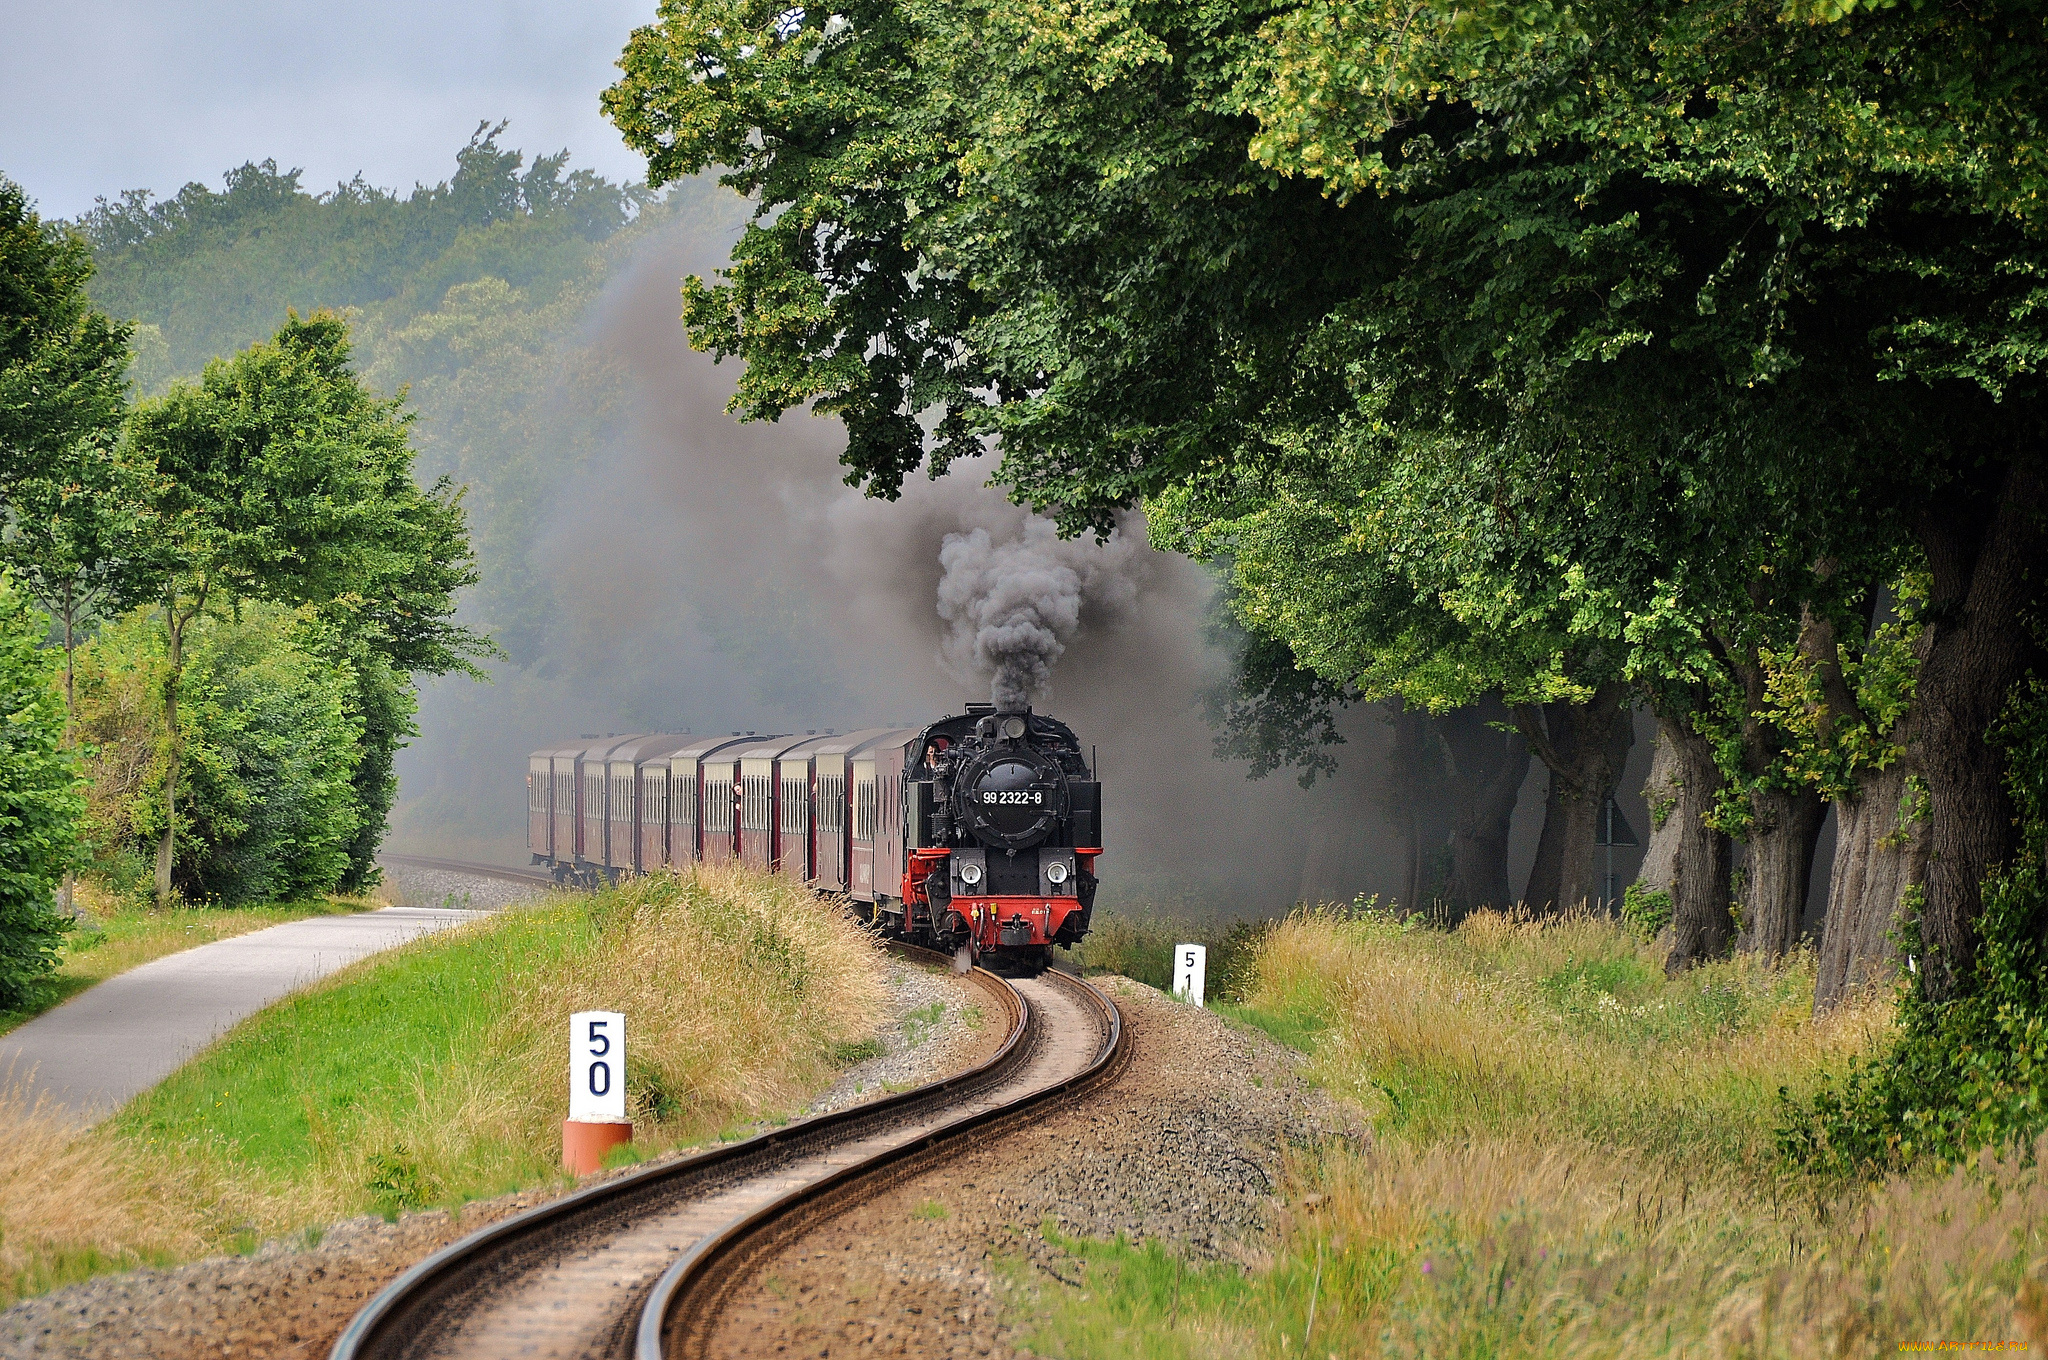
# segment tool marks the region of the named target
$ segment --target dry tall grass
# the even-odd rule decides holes
[[[627,1092],[637,1148],[647,1152],[704,1139],[732,1122],[794,1108],[830,1078],[834,1045],[874,1032],[887,991],[876,943],[852,918],[786,878],[725,865],[650,876],[586,900],[572,899],[549,909],[559,918],[583,918],[586,929],[555,932],[494,979],[498,1011],[474,1051],[421,1061],[403,1099],[382,1103],[355,1120],[314,1122],[315,1174],[294,1189],[312,1192],[311,1204],[291,1206],[283,1218],[299,1220],[360,1208],[365,1193],[416,1203],[489,1182],[526,1179],[558,1158],[567,1086],[567,1017],[582,1009],[619,1010],[628,1018]],[[275,1210],[260,1213],[267,1225],[281,1222]]]
[[[1568,1357],[1848,1357],[1950,1343],[2048,1345],[2048,1186],[2032,1165],[1990,1161],[1946,1175],[1828,1193],[1781,1173],[1772,1154],[1780,1085],[1802,1092],[1883,1035],[1887,1014],[1876,1002],[1821,1023],[1810,1020],[1811,962],[1774,969],[1736,961],[1665,981],[1650,948],[1604,920],[1535,921],[1484,913],[1449,933],[1327,912],[1299,914],[1273,932],[1262,958],[1260,1005],[1270,1013],[1315,1017],[1317,1072],[1373,1109],[1378,1135],[1369,1151],[1307,1159],[1258,1287],[1243,1351],[1260,1355]]]
[[[1256,1007],[1272,1013],[1318,1016],[1328,1027],[1318,1046],[1319,1065],[1330,1083],[1363,1104],[1381,1126],[1408,1127],[1416,1136],[1567,1126],[1598,1142],[1676,1157],[1757,1165],[1769,1162],[1778,1089],[1802,1093],[1881,1037],[1889,1020],[1888,1002],[1841,1007],[1819,1022],[1810,1018],[1814,974],[1810,954],[1773,968],[1748,957],[1698,968],[1673,981],[1662,976],[1661,951],[1603,917],[1538,918],[1480,911],[1450,933],[1378,916],[1299,912],[1272,931],[1259,953]]]
[[[872,938],[838,908],[788,880],[731,867],[649,877],[599,894],[558,897],[371,958],[255,1016],[110,1123],[84,1134],[12,1100],[0,1102],[0,1302],[108,1269],[231,1247],[355,1213],[460,1199],[555,1177],[567,1090],[569,1013],[582,1009],[623,1010],[629,1027],[628,1093],[642,1151],[700,1139],[729,1123],[791,1109],[832,1076],[834,1046],[874,1032],[884,1008],[886,972]]]
[[[166,1260],[200,1251],[208,1244],[195,1212],[201,1198],[189,1180],[159,1179],[106,1131],[87,1132],[29,1102],[11,1072],[0,1097],[0,1305],[90,1274]]]

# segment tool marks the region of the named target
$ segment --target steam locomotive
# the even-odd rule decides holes
[[[846,733],[711,738],[661,734],[591,739],[530,754],[527,777],[527,841],[533,864],[548,866],[559,881],[593,883],[672,865],[737,861],[793,875],[825,892],[846,894],[860,914],[888,935],[952,952],[962,965],[983,953],[1024,966],[1043,965],[1050,946],[1077,943],[1090,927],[1100,843],[1101,785],[1071,728],[1024,705],[1000,711],[992,704],[968,704],[965,713],[916,729],[875,728]]]

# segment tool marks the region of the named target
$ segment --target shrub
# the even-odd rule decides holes
[[[1632,882],[1625,889],[1621,918],[1628,927],[1643,939],[1652,939],[1668,925],[1673,915],[1673,904],[1670,892],[1645,888],[1639,883]]]
[[[27,1000],[37,981],[54,969],[56,949],[68,924],[55,912],[54,886],[77,856],[77,823],[84,807],[73,759],[62,747],[64,721],[62,703],[53,685],[54,657],[38,648],[48,631],[48,620],[18,593],[9,578],[0,575],[0,1007],[16,1007]]]
[[[249,602],[232,617],[208,617],[193,627],[179,712],[186,748],[175,881],[188,898],[231,904],[318,896],[334,890],[346,873],[362,819],[352,781],[361,758],[362,721],[354,672],[323,652],[324,638],[305,613]],[[93,796],[89,825],[98,861],[114,880],[160,835],[163,726],[152,696],[164,680],[162,631],[145,610],[111,624],[79,653],[78,703],[81,726],[92,747]]]

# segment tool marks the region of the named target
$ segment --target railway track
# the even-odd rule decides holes
[[[1111,1076],[1126,1054],[1115,1004],[1083,980],[1059,972],[1009,981],[977,967],[965,979],[984,993],[1006,1036],[994,1056],[966,1073],[876,1101],[823,1115],[680,1160],[627,1172],[488,1226],[418,1263],[369,1303],[336,1341],[332,1360],[495,1360],[514,1355],[576,1360],[698,1360],[706,1356],[720,1309],[765,1253],[982,1137],[1048,1112]],[[481,872],[478,866],[403,857],[409,862],[461,872]],[[904,955],[944,966],[949,956],[898,945]]]

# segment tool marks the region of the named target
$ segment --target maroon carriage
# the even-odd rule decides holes
[[[613,751],[637,739],[637,734],[624,735],[614,734],[583,748],[575,761],[579,803],[575,825],[574,863],[578,871],[587,875],[602,873],[607,867],[610,793],[609,758]]]
[[[732,829],[732,752],[759,741],[758,737],[703,737],[669,751],[667,758],[669,770],[669,819],[668,838],[670,862],[679,865],[706,861],[707,836],[714,847],[712,863],[731,859]],[[716,781],[708,819],[706,815],[706,775]]]
[[[784,786],[778,778],[778,762],[786,755],[816,741],[815,733],[801,738],[778,737],[770,742],[741,750],[738,760],[739,797],[738,850],[740,861],[754,868],[774,869],[780,859],[779,829],[783,820]]]
[[[903,873],[901,798],[906,748],[919,736],[913,729],[888,729],[851,753],[852,813],[849,896],[856,903],[872,904],[876,911],[886,913],[891,889],[898,887]],[[900,900],[896,901],[896,913],[902,912]]]
[[[612,748],[607,758],[606,850],[602,865],[613,880],[631,872],[642,872],[663,862],[665,856],[649,861],[645,828],[649,801],[662,801],[666,791],[665,768],[660,787],[651,798],[642,774],[643,764],[665,757],[688,739],[687,734],[661,733],[630,740]]]
[[[543,748],[529,755],[527,779],[527,847],[533,864],[553,863],[558,842],[565,847],[573,845],[575,800],[574,761],[581,747]],[[558,761],[563,768],[558,778]]]
[[[849,889],[850,843],[852,804],[851,757],[889,734],[893,729],[872,728],[821,738],[805,757],[812,789],[808,836],[809,877],[820,890],[843,893]]]

